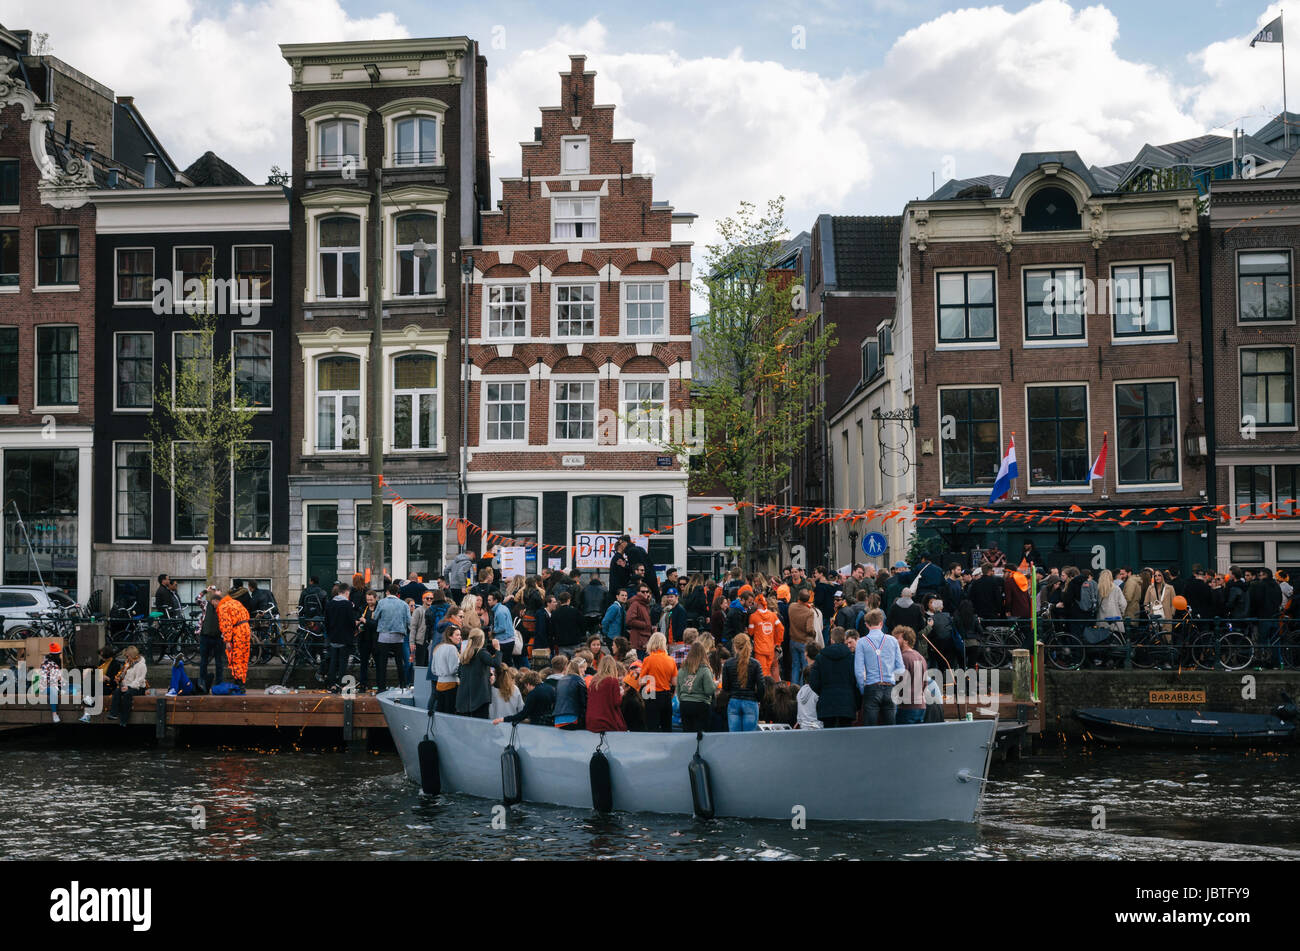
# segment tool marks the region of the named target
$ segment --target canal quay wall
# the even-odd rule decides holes
[[[1172,670],[1054,670],[1049,667],[1044,671],[1044,739],[1049,741],[1055,736],[1077,737],[1083,734],[1082,726],[1070,715],[1072,710],[1083,707],[1211,710],[1221,712],[1268,714],[1283,701],[1283,692],[1294,698],[1300,698],[1300,671],[1289,670],[1277,671],[1246,669],[1238,671]]]

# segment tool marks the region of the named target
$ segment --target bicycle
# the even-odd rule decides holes
[[[324,676],[321,671],[322,661],[326,647],[323,619],[300,619],[292,639],[285,641],[284,650],[288,652],[280,684],[289,686],[298,665],[303,664],[312,671],[318,683],[324,683]]]
[[[1230,623],[1224,632],[1202,631],[1193,636],[1187,646],[1191,661],[1202,669],[1242,670],[1252,665],[1255,657],[1255,646],[1246,633],[1233,629]]]

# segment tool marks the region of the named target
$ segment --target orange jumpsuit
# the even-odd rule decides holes
[[[761,607],[751,613],[748,629],[748,633],[754,648],[754,657],[760,663],[765,676],[775,676],[775,648],[784,642],[784,628],[775,612]]]
[[[250,653],[250,632],[248,611],[235,599],[228,596],[217,603],[217,614],[221,633],[225,643],[226,661],[230,671],[231,678],[246,684]]]

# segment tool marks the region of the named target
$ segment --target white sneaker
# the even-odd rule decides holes
[[[91,715],[87,711],[79,720],[80,723],[91,723]]]
[[[169,689],[165,695],[167,697],[176,697],[177,695],[175,690]]]
[[[61,722],[61,718],[57,712],[52,712],[52,722],[57,724]]]

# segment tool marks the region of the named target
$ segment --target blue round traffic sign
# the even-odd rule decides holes
[[[864,535],[862,542],[863,553],[869,557],[879,557],[884,555],[888,548],[888,540],[884,534],[877,532],[872,532]]]

